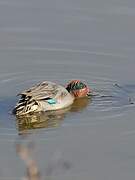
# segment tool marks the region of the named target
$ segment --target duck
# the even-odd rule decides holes
[[[19,100],[13,110],[13,114],[17,115],[18,116],[29,114],[29,113],[40,112],[54,111],[69,107],[70,106],[73,104],[76,99],[81,98],[88,97],[92,94],[92,90],[88,87],[88,85],[80,80],[70,80],[65,87],[56,83],[48,81],[44,81],[35,85],[28,89],[23,91],[17,95],[19,95],[21,96]]]

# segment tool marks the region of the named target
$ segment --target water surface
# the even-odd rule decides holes
[[[37,179],[46,179],[48,176],[55,180],[77,179],[114,180],[114,179],[125,180],[133,180],[135,176],[135,123],[134,118],[135,114],[134,110],[135,84],[135,38],[134,34],[135,30],[135,4],[133,0],[125,1],[126,0],[108,1],[104,0],[100,1],[96,0],[92,1],[68,0],[70,1],[60,0],[56,1],[52,0],[32,0],[27,1],[15,0],[1,0],[0,3],[0,102],[0,179],[12,179],[17,180],[30,175],[31,168],[35,168]],[[62,84],[66,83],[71,79],[78,79],[85,80],[97,95],[88,101],[78,102],[68,111],[56,116],[52,115],[35,117],[18,122],[11,112],[17,100],[16,94],[21,91],[40,81],[47,80]]]

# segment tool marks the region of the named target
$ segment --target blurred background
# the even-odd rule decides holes
[[[20,179],[35,180],[47,179],[58,180],[91,180],[128,180],[133,180],[135,176],[135,113],[134,109],[135,85],[135,14],[135,2],[131,0],[67,0],[26,0],[0,0],[0,180],[16,180]],[[71,79],[80,79],[86,81],[97,96],[93,97],[88,100],[79,101],[75,102],[71,108],[56,114],[49,114],[43,113],[39,115],[30,116],[22,119],[17,119],[11,113],[14,106],[17,100],[16,94],[36,83],[46,80],[52,81],[64,85]]]

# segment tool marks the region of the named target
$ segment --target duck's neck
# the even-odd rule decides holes
[[[76,99],[73,93],[72,94],[72,90],[71,92],[70,90],[66,88],[68,92],[74,100]]]

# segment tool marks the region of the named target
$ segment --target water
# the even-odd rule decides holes
[[[1,0],[0,3],[0,111],[0,179],[12,179],[17,180],[26,177],[39,180],[50,178],[55,180],[80,179],[112,180],[116,179],[123,180],[132,180],[135,176],[135,123],[134,119],[135,83],[134,75],[135,61],[135,38],[134,34],[135,30],[135,2],[131,0],[127,2],[126,0],[108,1],[104,0],[100,1],[96,0],[93,1],[61,0],[56,1],[52,0],[40,1],[32,0],[27,1],[15,0]],[[17,100],[16,94],[21,91],[40,81],[47,80],[53,81],[64,85],[68,80],[77,78],[86,81],[97,95],[88,101],[76,102],[70,110],[51,117],[47,115],[18,121],[11,113],[11,112]],[[35,172],[33,176],[30,171]]]

